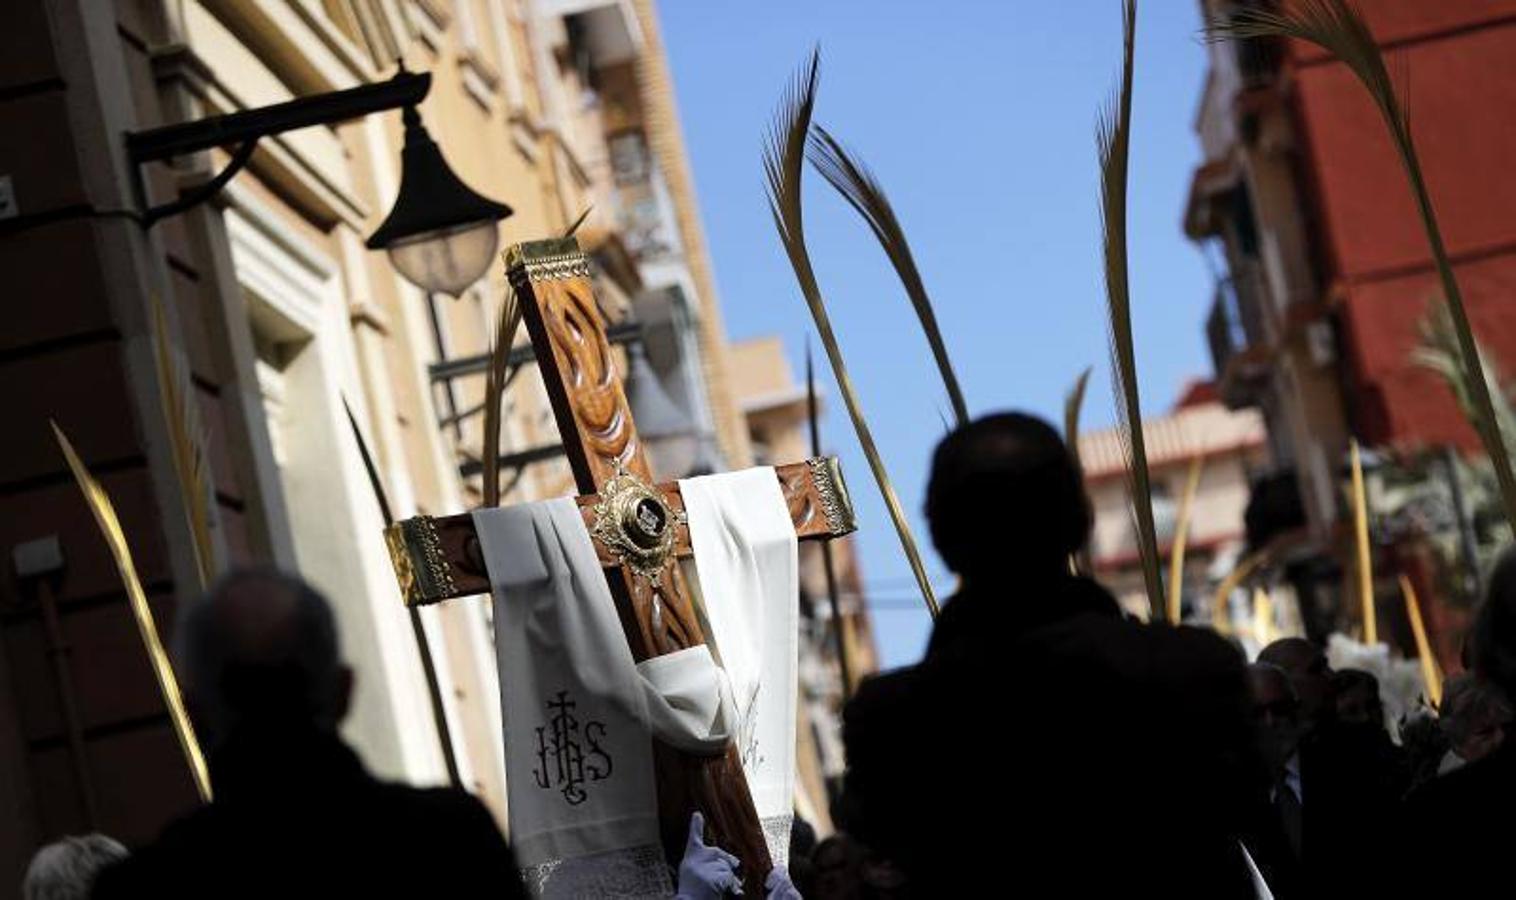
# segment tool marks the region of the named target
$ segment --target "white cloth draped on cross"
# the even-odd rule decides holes
[[[496,602],[494,616],[503,713],[511,839],[530,888],[540,897],[668,897],[673,891],[659,844],[651,736],[690,752],[717,753],[731,740],[740,739],[744,766],[776,865],[786,857],[793,784],[798,578],[795,532],[772,468],[682,481],[708,635],[726,670],[717,667],[710,649],[702,645],[634,664],[602,569],[575,502],[563,499],[474,512],[473,517]]]

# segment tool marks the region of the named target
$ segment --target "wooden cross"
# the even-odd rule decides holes
[[[638,661],[705,643],[677,560],[693,555],[677,482],[654,486],[648,460],[634,423],[590,283],[588,261],[573,238],[516,244],[505,252],[508,278],[516,291],[580,496],[576,499],[604,568],[633,657]],[[654,741],[662,838],[672,860],[682,851],[692,810],[702,810],[715,842],[742,860],[747,895],[760,897],[771,862],[735,745],[720,756],[697,756]],[[416,606],[489,591],[489,580],[470,514],[436,518],[421,516],[391,525],[385,534],[407,605]],[[836,538],[856,530],[854,513],[835,458],[814,458],[775,469],[799,540]]]

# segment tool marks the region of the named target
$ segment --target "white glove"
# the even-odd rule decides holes
[[[781,866],[776,866],[770,870],[765,882],[766,900],[803,900],[802,896],[792,883],[787,867]]]
[[[740,862],[737,857],[717,847],[705,845],[703,839],[704,820],[702,814],[697,811],[692,814],[687,845],[679,867],[676,900],[717,900],[727,895],[742,895],[741,881],[737,873]]]

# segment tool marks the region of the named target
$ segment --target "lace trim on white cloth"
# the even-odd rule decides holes
[[[788,855],[793,818],[792,814],[765,818],[760,822],[773,866],[788,868]]]
[[[661,848],[655,845],[628,848],[568,859],[554,860],[521,869],[523,881],[533,897],[555,900],[613,898],[656,898],[666,900],[673,895],[674,889]]]

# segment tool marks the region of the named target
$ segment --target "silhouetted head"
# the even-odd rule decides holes
[[[1506,738],[1505,732],[1514,718],[1511,703],[1500,690],[1476,675],[1464,673],[1451,679],[1446,683],[1439,713],[1440,725],[1451,749],[1466,762],[1476,761],[1497,749]]]
[[[1507,697],[1516,698],[1516,547],[1504,552],[1492,571],[1485,599],[1477,615],[1470,634],[1468,648],[1474,671],[1483,679],[1503,691]]]
[[[1385,729],[1385,718],[1378,679],[1372,673],[1356,669],[1344,669],[1336,672],[1332,680],[1337,720],[1343,724],[1369,726]]]
[[[1300,719],[1300,704],[1287,674],[1276,665],[1260,662],[1249,665],[1247,672],[1253,726],[1259,752],[1272,770],[1281,769],[1298,746],[1302,731]]]
[[[351,672],[340,661],[335,620],[326,598],[300,579],[267,568],[232,572],[218,581],[202,600],[184,608],[178,625],[177,644],[187,699],[202,741],[213,748],[235,730],[335,729],[347,710],[352,682]]]
[[[1335,718],[1335,703],[1332,679],[1334,674],[1323,652],[1313,644],[1303,638],[1291,637],[1277,640],[1268,645],[1259,654],[1257,661],[1275,666],[1287,675],[1299,700],[1302,719],[1308,727],[1314,727]]]
[[[1083,545],[1091,527],[1091,515],[1078,466],[1058,433],[1043,420],[1021,413],[999,413],[983,417],[953,431],[936,447],[925,508],[934,544],[948,566],[968,583],[1002,573],[1013,579],[1066,571],[1068,558]]]
[[[67,836],[38,850],[28,866],[22,885],[22,897],[26,900],[86,900],[91,894],[94,882],[102,870],[128,857],[128,852],[124,846],[110,837],[96,833],[80,836]]]

